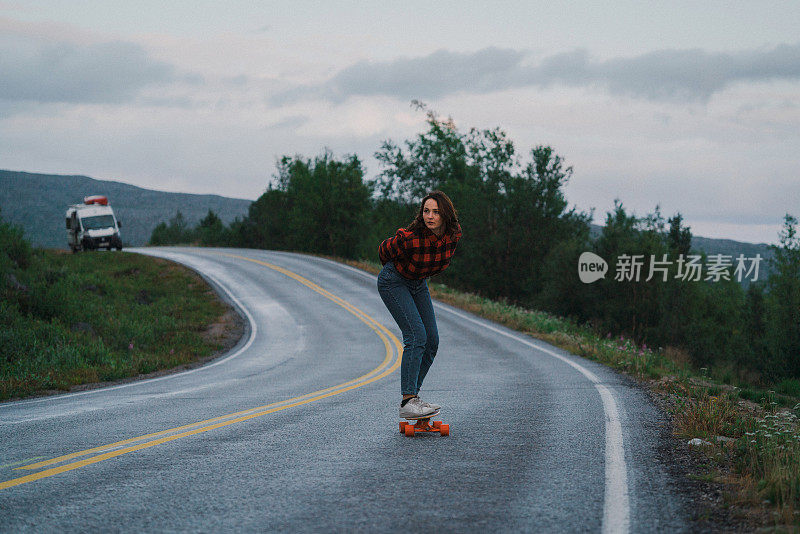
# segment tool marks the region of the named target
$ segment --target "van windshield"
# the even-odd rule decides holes
[[[99,229],[103,228],[114,227],[114,220],[112,215],[102,215],[98,216],[86,217],[81,217],[81,222],[84,230]]]

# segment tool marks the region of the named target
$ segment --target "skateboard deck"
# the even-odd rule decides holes
[[[449,425],[441,423],[443,421],[434,421],[431,423],[430,419],[440,413],[440,409],[435,412],[422,417],[412,418],[405,418],[407,421],[402,421],[399,424],[400,432],[407,436],[413,436],[417,433],[422,432],[438,432],[442,436],[449,436]],[[407,422],[408,421],[416,421],[414,424]]]

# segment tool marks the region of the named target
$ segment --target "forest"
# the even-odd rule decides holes
[[[590,232],[591,213],[569,206],[563,190],[574,171],[550,146],[537,146],[521,154],[501,128],[461,132],[450,118],[443,118],[419,104],[426,112],[426,131],[400,143],[386,139],[375,154],[381,168],[375,179],[366,179],[362,161],[356,154],[337,157],[327,150],[311,159],[300,155],[282,157],[268,189],[250,205],[248,214],[227,225],[212,211],[192,228],[181,213],[154,228],[151,245],[187,243],[293,251],[377,261],[377,244],[413,219],[419,199],[432,190],[444,190],[455,204],[464,234],[450,268],[435,279],[449,287],[525,307],[549,312],[591,327],[601,336],[622,336],[663,351],[726,380],[767,386],[800,377],[800,239],[797,218],[787,213],[768,268],[761,266],[762,278],[757,278],[752,261],[746,264],[749,272],[736,271],[744,265],[731,257],[708,257],[691,249],[692,235],[679,212],[665,219],[656,205],[652,213],[637,218],[618,199],[598,236]],[[592,284],[582,282],[578,274],[578,258],[589,251],[608,261],[609,273]],[[632,258],[642,258],[640,277],[618,270]],[[687,277],[689,263],[698,263],[707,270]],[[750,275],[753,283],[741,284],[742,273]]]

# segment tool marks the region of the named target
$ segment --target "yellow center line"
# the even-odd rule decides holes
[[[0,464],[0,469],[4,468],[17,466],[21,464],[25,464],[32,461],[37,460],[41,458],[45,458],[42,456],[38,456],[40,457],[35,457],[17,461],[1,465]]]
[[[125,454],[185,437],[198,434],[293,407],[299,406],[361,387],[389,375],[399,367],[402,354],[402,344],[394,334],[372,318],[348,302],[334,295],[313,282],[291,271],[275,265],[243,256],[225,253],[221,255],[253,262],[267,267],[290,277],[345,308],[376,332],[383,342],[386,349],[386,355],[381,364],[366,374],[338,385],[282,401],[169,429],[92,448],[21,467],[15,469],[35,470],[84,456],[101,453],[87,458],[0,483],[0,490],[48,477]],[[389,366],[393,352],[391,342],[396,346],[396,360]],[[136,445],[123,446],[149,439]]]

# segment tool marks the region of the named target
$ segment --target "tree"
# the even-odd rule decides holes
[[[618,333],[627,333],[630,337],[638,334],[636,326],[637,283],[633,281],[619,282],[615,280],[615,267],[622,255],[630,257],[639,254],[638,239],[639,220],[634,216],[627,213],[623,205],[619,200],[614,200],[614,211],[607,213],[604,227],[595,244],[595,252],[609,263],[609,271],[606,277],[597,282],[598,296],[596,315],[601,332]]]
[[[688,255],[691,249],[692,235],[689,227],[683,227],[683,216],[679,213],[668,220],[669,226],[668,241],[668,245],[670,252],[673,256]]]
[[[682,218],[679,214],[669,219],[669,231],[657,205],[654,212],[642,218],[627,214],[620,202],[616,200],[614,212],[608,214],[605,227],[596,244],[596,252],[610,263],[610,270],[622,265],[621,259],[632,265],[636,262],[641,264],[638,276],[624,277],[618,273],[599,282],[599,297],[597,301],[598,324],[604,332],[627,334],[637,341],[657,346],[678,346],[687,350],[696,365],[734,368],[749,349],[743,329],[744,292],[734,279],[714,281],[677,278],[677,261],[680,254],[688,254],[691,241],[691,230],[682,226]],[[703,265],[706,259],[701,255]]]
[[[744,369],[751,370],[750,375],[757,371],[759,375],[765,374],[768,369],[767,361],[768,349],[766,341],[767,324],[766,309],[766,297],[764,283],[753,283],[748,288],[745,295],[744,318],[744,333],[749,350],[743,356],[741,364]]]
[[[180,210],[178,210],[173,218],[171,218],[168,224],[163,222],[159,223],[154,229],[151,235],[150,244],[158,246],[160,245],[181,244],[190,243],[195,240],[195,234],[194,229],[190,228],[188,223]]]
[[[249,207],[248,214],[236,227],[237,241],[243,246],[257,248],[283,250],[291,248],[288,223],[291,212],[288,195],[285,191],[276,189],[271,183],[267,190],[255,201]]]
[[[468,172],[466,148],[463,137],[457,130],[452,118],[443,119],[419,101],[412,101],[412,105],[418,109],[426,111],[428,130],[414,139],[405,141],[405,149],[387,139],[375,154],[376,159],[381,163],[383,170],[372,183],[381,197],[394,199],[402,203],[413,204],[423,197],[430,191],[445,188],[445,184],[464,181]]]
[[[196,232],[201,244],[207,246],[218,246],[226,244],[228,237],[225,226],[221,219],[209,208],[208,214],[199,223],[196,229]]]
[[[651,339],[652,343],[664,346],[681,346],[686,347],[690,338],[688,331],[690,324],[698,319],[696,312],[701,306],[702,293],[695,282],[690,283],[676,278],[678,271],[677,265],[673,263],[668,274],[668,280],[664,283],[659,302],[660,321]],[[683,225],[683,216],[679,213],[668,220],[669,228],[666,238],[666,249],[672,262],[676,262],[681,256],[687,258],[691,250],[692,235],[690,228]]]
[[[573,171],[572,167],[565,167],[563,159],[553,151],[551,147],[539,145],[531,150],[531,160],[519,175],[509,177],[507,192],[508,215],[505,222],[508,263],[512,265],[523,265],[529,261],[532,269],[510,273],[511,279],[506,282],[509,291],[526,295],[531,303],[543,289],[543,280],[547,277],[544,268],[546,259],[559,244],[572,240],[577,244],[581,244],[588,238],[589,226],[592,217],[590,213],[580,212],[574,207],[569,209],[563,189],[571,178]]]
[[[800,237],[797,230],[798,219],[788,214],[784,217],[784,224],[779,236],[780,245],[772,247],[774,251],[773,265],[774,271],[768,281],[766,342],[769,352],[769,363],[768,374],[775,379],[800,377]]]
[[[600,301],[598,297],[598,287],[594,284],[584,284],[576,274],[576,269],[581,254],[592,250],[592,245],[587,227],[585,232],[576,235],[568,239],[558,242],[550,251],[543,262],[541,283],[542,289],[536,300],[539,307],[561,316],[570,317],[580,323],[589,322],[597,318],[597,308]]]
[[[244,239],[256,247],[305,251],[352,258],[360,248],[365,235],[369,216],[371,188],[363,179],[363,167],[357,156],[347,156],[338,160],[327,150],[312,160],[298,155],[293,157],[284,156],[278,161],[275,181],[261,197],[251,205],[247,218],[242,222],[240,232],[248,234]]]
[[[417,107],[426,111],[428,130],[400,146],[387,140],[375,155],[383,168],[374,185],[383,196],[403,205],[412,205],[434,188],[444,190],[453,201],[459,213],[464,235],[459,245],[458,260],[441,276],[446,282],[493,297],[498,297],[522,304],[532,304],[542,289],[542,272],[545,259],[558,242],[588,231],[589,215],[568,209],[562,189],[573,172],[550,147],[538,146],[531,151],[531,161],[525,167],[518,162],[514,144],[500,128],[481,130],[473,128],[466,134],[459,132],[451,118],[444,119],[415,101]]]

